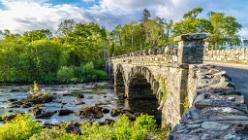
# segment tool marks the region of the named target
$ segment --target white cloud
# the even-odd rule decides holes
[[[29,30],[45,28],[54,31],[57,27],[58,24],[64,19],[74,19],[79,22],[89,22],[90,20],[90,16],[84,11],[77,7],[70,5],[65,4],[61,5],[58,5],[54,6],[50,4],[42,2],[27,0],[24,0],[20,1],[4,1],[3,4],[6,7],[2,10],[0,10],[0,30],[5,29],[9,29],[15,32],[21,32]]]
[[[248,39],[248,28],[246,26],[244,29],[243,27],[239,33],[240,36],[244,39]]]
[[[100,0],[99,2],[95,2],[99,0],[80,0],[87,3],[91,3],[91,7],[84,8],[71,5],[67,4],[61,4],[55,5],[49,4],[50,0],[0,0],[5,7],[2,9],[0,9],[0,30],[9,29],[15,32],[23,32],[29,30],[45,28],[55,31],[59,23],[64,19],[73,19],[79,22],[96,22],[101,25],[109,29],[113,29],[114,26],[118,24],[123,24],[131,21],[132,20],[138,21],[142,19],[142,13],[144,8],[150,9],[152,16],[158,16],[170,20],[168,19],[178,20],[182,18],[183,13],[195,7],[203,7],[206,11],[222,9],[222,6],[218,7],[218,3],[213,4],[210,0],[117,0]],[[231,11],[226,10],[227,13],[235,16],[236,14],[239,20],[246,19],[245,14],[235,9]],[[241,31],[242,34],[248,35],[247,28]]]

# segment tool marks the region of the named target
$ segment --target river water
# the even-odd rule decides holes
[[[55,112],[61,109],[61,108],[71,110],[75,112],[68,115],[60,116],[56,113],[48,118],[36,119],[45,123],[54,124],[58,123],[62,121],[74,121],[79,122],[90,121],[94,121],[103,122],[107,119],[112,120],[116,120],[120,116],[111,116],[111,109],[128,110],[133,113],[136,114],[144,113],[157,116],[156,118],[159,122],[160,120],[159,116],[161,116],[156,109],[158,105],[157,105],[156,101],[147,100],[137,100],[133,101],[123,100],[119,100],[117,96],[114,93],[111,83],[105,82],[94,84],[78,84],[56,85],[40,85],[41,91],[52,95],[57,98],[51,102],[43,104],[40,108],[43,110],[50,112]],[[9,108],[13,101],[14,100],[20,101],[25,98],[29,95],[29,89],[33,85],[26,85],[22,86],[0,86],[0,115],[8,114],[7,115],[18,113],[18,112],[31,114],[32,115],[31,111],[32,107],[28,108],[24,108],[20,107],[16,108]],[[78,116],[76,112],[79,112],[81,108],[96,106],[109,110],[109,112],[104,114],[102,118],[93,120],[85,118]],[[84,96],[83,99],[72,95],[75,93],[79,93]]]

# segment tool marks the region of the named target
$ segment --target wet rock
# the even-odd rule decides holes
[[[71,92],[71,95],[76,97],[79,98],[84,98],[85,97],[82,91],[75,91]]]
[[[24,103],[24,104],[20,106],[23,108],[28,108],[32,107],[32,104],[30,103]]]
[[[58,113],[59,116],[63,116],[68,115],[75,112],[71,111],[73,110],[63,109],[61,110],[59,110]]]
[[[103,108],[102,111],[105,115],[106,114],[110,112],[110,110],[105,108]]]
[[[241,140],[241,138],[233,134],[228,134],[224,136],[224,140]]]
[[[217,123],[219,122],[205,121],[207,122],[203,122],[201,125],[202,128],[209,130],[216,131],[220,131],[228,129],[230,126],[229,124]]]
[[[16,108],[20,107],[27,108],[40,104],[42,104],[52,102],[55,97],[52,96],[47,94],[37,94],[35,95],[31,95],[27,97],[27,98],[20,101],[13,102],[10,106],[9,108]]]
[[[108,100],[100,101],[98,100],[95,105],[99,106],[100,105],[106,105],[110,104],[110,101]]]
[[[120,113],[121,112],[117,109],[113,108],[111,111],[111,116],[114,117],[118,116]]]
[[[133,112],[126,110],[125,109],[125,113],[124,111],[125,115],[130,119],[128,120],[134,121],[136,119],[136,115],[139,115],[137,114],[136,114]]]
[[[14,99],[8,99],[9,102],[15,102],[19,100],[12,98]]]
[[[83,108],[80,110],[79,115],[81,118],[85,118],[96,119],[102,118],[104,115],[103,111],[102,113],[102,108],[97,106],[92,106],[94,107],[89,107]]]
[[[86,103],[82,101],[80,102],[78,102],[74,105],[82,105]]]
[[[17,104],[12,104],[6,107],[7,108],[18,108],[22,106],[18,104]]]
[[[9,91],[11,92],[26,92],[26,90],[24,89],[18,88],[14,88]]]
[[[80,125],[79,123],[72,123],[68,125],[65,129],[67,133],[69,133],[79,135],[81,134]]]
[[[205,99],[198,101],[194,103],[194,106],[198,109],[204,109],[204,108],[212,106],[212,104],[211,99]]]
[[[6,116],[1,119],[5,122],[8,122],[16,118],[17,114],[13,114]]]
[[[51,112],[43,110],[39,107],[35,107],[31,110],[32,112],[32,113],[35,117],[36,118],[49,118],[53,115],[54,115],[55,112]]]
[[[45,123],[43,124],[43,128],[47,128],[50,129],[55,128],[60,129],[61,128],[59,124],[55,124]]]
[[[105,119],[104,122],[100,123],[102,125],[113,125],[115,121],[111,119]]]

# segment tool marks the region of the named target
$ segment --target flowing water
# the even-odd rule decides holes
[[[116,120],[119,116],[111,117],[111,110],[114,108],[125,110],[129,110],[129,111],[137,114],[142,113],[147,113],[151,115],[155,115],[158,121],[160,120],[159,116],[161,116],[156,109],[158,104],[154,101],[147,101],[143,100],[139,101],[137,100],[133,101],[123,100],[119,100],[114,93],[111,83],[105,82],[94,84],[78,84],[56,85],[40,85],[41,91],[52,95],[57,98],[51,102],[43,104],[40,108],[43,110],[50,112],[54,112],[59,111],[61,108],[71,110],[75,113],[73,113],[68,115],[60,116],[56,113],[49,118],[37,119],[43,122],[51,124],[55,124],[64,121],[74,121],[78,122],[87,121],[94,121],[103,122],[107,119]],[[0,115],[9,114],[14,114],[20,112],[28,113],[32,115],[31,111],[32,107],[28,108],[20,108],[22,107],[14,108],[8,108],[14,100],[21,100],[25,98],[29,95],[29,88],[33,85],[27,85],[23,86],[0,86]],[[84,118],[80,118],[76,112],[79,112],[81,108],[96,106],[96,105],[105,109],[109,109],[109,113],[105,113],[103,117],[99,119],[93,119],[95,120]],[[72,95],[73,93],[79,93],[84,95],[83,99]]]

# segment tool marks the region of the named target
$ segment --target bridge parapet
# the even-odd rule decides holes
[[[195,140],[206,139],[210,140],[214,139],[233,140],[243,140],[247,139],[248,135],[247,126],[248,123],[247,108],[244,102],[244,98],[239,91],[235,89],[235,87],[228,76],[225,71],[218,67],[213,66],[209,65],[195,65],[190,68],[189,80],[190,88],[191,92],[189,94],[191,105],[192,105],[188,111],[184,113],[180,122],[172,131],[170,135],[169,140]]]
[[[224,63],[233,63],[244,64],[248,64],[248,48],[233,48],[235,49],[230,49],[214,50],[207,50],[205,51],[204,60],[205,61],[219,62]]]

